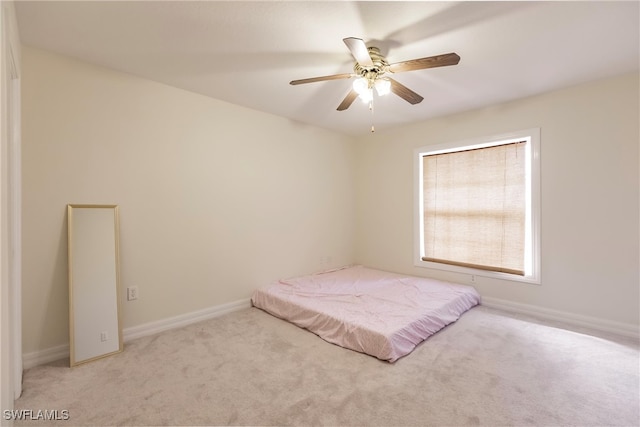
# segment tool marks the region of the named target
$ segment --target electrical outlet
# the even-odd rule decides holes
[[[127,287],[127,300],[130,301],[138,299],[138,288],[137,286]]]
[[[104,342],[108,340],[109,339],[107,331],[102,331],[100,335],[101,341]]]

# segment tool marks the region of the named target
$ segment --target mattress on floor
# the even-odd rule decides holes
[[[359,266],[352,266],[332,271],[282,280],[255,291],[251,299],[254,306],[316,334],[328,342],[391,362],[410,353],[418,344],[447,325],[455,321],[466,311],[480,303],[480,296],[473,287],[430,279],[403,275]]]

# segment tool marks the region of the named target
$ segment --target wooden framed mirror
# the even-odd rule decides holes
[[[117,205],[95,205],[69,204],[67,208],[68,214],[68,243],[70,346],[70,367],[121,352],[123,347],[120,307],[119,249],[119,218]]]

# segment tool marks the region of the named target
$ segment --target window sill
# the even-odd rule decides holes
[[[541,283],[539,274],[533,274],[524,276],[513,274],[499,272],[495,272],[479,269],[439,263],[420,260],[413,262],[416,267],[446,271],[461,274],[468,274],[466,275],[502,280],[540,285]]]

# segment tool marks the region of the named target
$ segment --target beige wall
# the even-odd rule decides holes
[[[540,127],[542,144],[542,285],[534,285],[479,278],[475,285],[483,296],[637,326],[639,310],[639,137],[638,75],[623,76],[471,112],[455,115],[356,139],[301,124],[31,48],[23,48],[23,348],[25,354],[68,343],[66,203],[114,203],[120,205],[122,286],[139,286],[140,300],[123,303],[125,328],[250,297],[251,290],[274,279],[326,268],[319,259],[329,256],[334,266],[354,262],[384,269],[469,283],[467,276],[413,267],[413,151],[416,147]]]
[[[66,210],[67,203],[103,203],[120,205],[122,285],[139,287],[139,300],[123,303],[125,328],[250,297],[252,289],[278,278],[327,268],[319,259],[330,256],[333,266],[353,262],[353,145],[348,137],[237,106],[42,51],[23,48],[23,332],[24,354],[68,343],[67,241]]]
[[[364,137],[358,140],[356,253],[358,262],[389,270],[468,283],[470,276],[413,267],[413,150],[421,146],[494,135],[536,127],[541,128],[541,213],[542,285],[536,285],[479,278],[476,286],[483,296],[636,326],[639,321],[639,143],[639,134],[638,75],[634,74],[592,83],[484,109],[437,119],[387,132]]]

